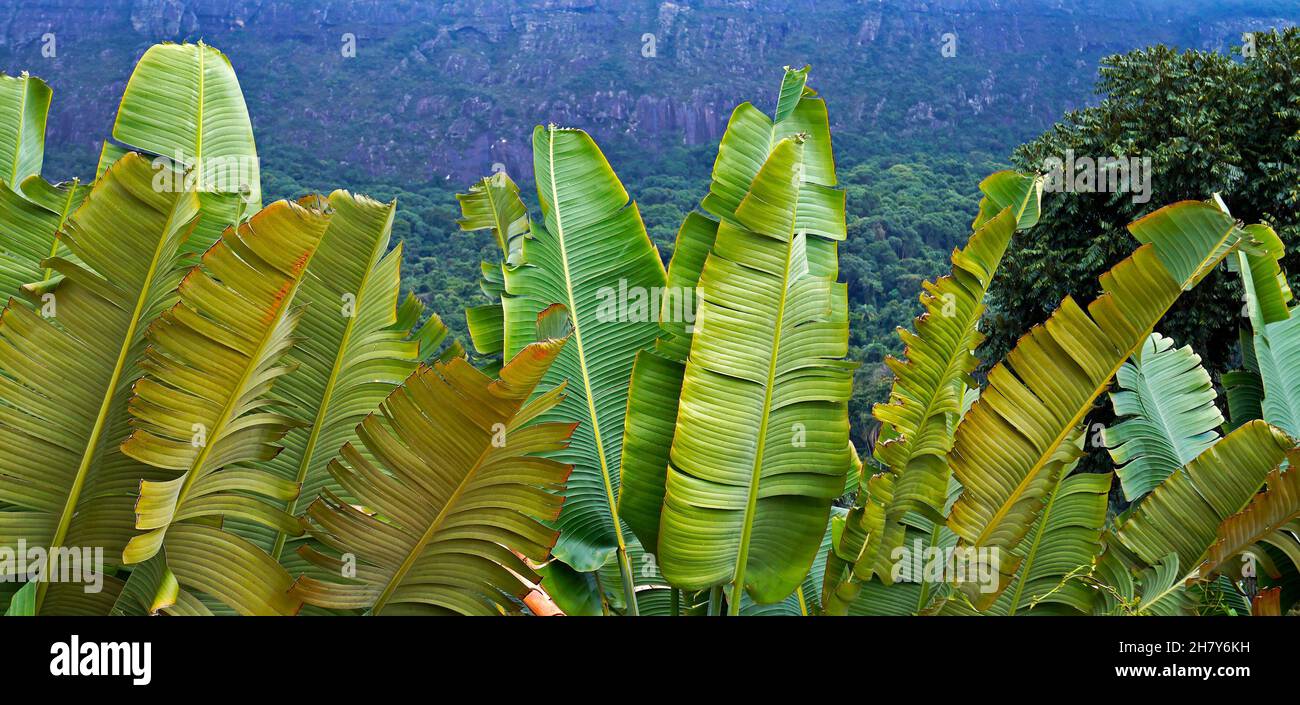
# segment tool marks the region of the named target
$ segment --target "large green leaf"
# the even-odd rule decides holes
[[[59,245],[56,236],[69,215],[77,208],[89,189],[74,181],[68,184],[52,185],[39,176],[43,160],[46,120],[52,92],[42,80],[24,73],[19,78],[0,74],[0,180],[4,187],[0,189],[0,295],[13,295],[22,285],[43,283],[54,274],[40,264],[43,260],[57,255],[68,256],[67,250]]]
[[[1252,241],[1252,248],[1238,250],[1235,260],[1229,260],[1232,269],[1241,275],[1246,296],[1246,314],[1253,328],[1261,331],[1269,324],[1290,318],[1289,304],[1293,297],[1280,262],[1287,252],[1284,243],[1269,226],[1257,224],[1244,228]]]
[[[1293,297],[1279,260],[1285,255],[1285,245],[1272,229],[1262,225],[1253,225],[1245,229],[1252,238],[1254,247],[1238,251],[1228,265],[1242,277],[1246,300],[1244,311],[1248,321],[1242,324],[1239,343],[1243,369],[1225,373],[1222,378],[1228,403],[1232,429],[1249,420],[1265,418],[1265,400],[1268,396],[1268,421],[1295,434],[1300,428],[1300,376],[1292,373],[1297,335],[1288,306]],[[1269,386],[1266,391],[1263,370],[1266,366]]]
[[[1005,208],[1011,207],[1017,219],[1016,230],[1027,230],[1037,224],[1041,213],[1041,198],[1043,187],[1043,180],[1041,176],[1032,176],[1011,171],[999,171],[985,178],[980,185],[982,197],[978,205],[978,212],[972,224],[972,229],[977,231],[985,224],[996,217]]]
[[[1224,383],[1228,390],[1234,424],[1247,417],[1261,418],[1295,436],[1300,436],[1300,375],[1295,372],[1300,364],[1300,323],[1287,306],[1293,298],[1279,261],[1285,254],[1285,245],[1272,229],[1261,224],[1246,228],[1255,247],[1237,252],[1232,268],[1241,275],[1246,296],[1246,312],[1250,326],[1243,326],[1241,346],[1245,369],[1225,375]]]
[[[1289,548],[1288,556],[1296,568],[1300,568],[1295,549],[1296,537],[1300,530],[1300,489],[1300,472],[1296,465],[1300,460],[1300,451],[1293,450],[1288,454],[1289,468],[1285,471],[1279,468],[1271,471],[1265,481],[1265,491],[1254,496],[1247,507],[1222,521],[1217,530],[1217,539],[1207,552],[1204,560],[1197,570],[1197,577],[1205,578],[1211,576],[1232,558],[1248,550],[1260,542],[1267,542],[1276,546]]]
[[[566,487],[566,500],[558,522],[562,534],[554,555],[583,573],[598,569],[616,557],[626,574],[631,572],[623,526],[615,508],[619,491],[622,432],[632,365],[637,351],[651,346],[659,331],[648,309],[629,310],[633,297],[662,289],[665,279],[662,263],[647,235],[638,210],[591,138],[584,131],[538,126],[533,138],[535,175],[544,219],[522,243],[518,265],[505,268],[504,317],[504,352],[508,359],[537,337],[537,315],[555,303],[564,306],[573,324],[572,338],[539,385],[542,394],[567,381],[572,392],[541,419],[579,423],[570,446],[551,457],[575,467]]]
[[[1083,420],[1124,363],[1146,339],[1151,330],[1183,291],[1192,287],[1240,242],[1243,234],[1235,221],[1216,204],[1189,201],[1167,206],[1128,226],[1142,246],[1100,278],[1102,293],[1086,312],[1069,296],[1046,322],[1028,332],[1002,362],[991,370],[987,387],[959,426],[949,460],[964,491],[947,522],[966,547],[1000,551],[1004,586],[1020,564],[1013,552],[1027,534],[1050,495],[1061,445],[1078,434]],[[998,597],[1000,590],[970,595],[978,607],[985,607]]]
[[[562,384],[525,404],[567,341],[563,339],[530,344],[501,369],[501,379],[493,381],[461,358],[419,369],[361,424],[357,432],[364,450],[349,442],[330,465],[331,475],[363,505],[354,507],[328,492],[309,507],[305,521],[312,535],[328,548],[324,551],[303,547],[304,557],[340,577],[332,582],[304,576],[295,585],[292,594],[311,604],[337,609],[363,609],[372,614],[448,614],[489,615],[511,610],[531,589],[520,577],[534,583],[541,577],[514,553],[537,562],[545,560],[557,534],[538,520],[555,519],[563,499],[558,494],[571,468],[538,455],[561,449],[575,426],[558,422],[532,423],[563,398]]]
[[[228,58],[218,50],[201,42],[197,44],[162,43],[152,46],[139,61],[125,89],[112,132],[114,139],[132,147],[166,157],[188,169],[195,169],[198,191],[243,194],[250,212],[260,208],[261,194],[259,168],[251,124],[238,80]]]
[[[11,189],[16,189],[27,177],[41,173],[44,155],[46,120],[52,96],[52,90],[43,81],[24,72],[17,77],[0,74],[0,180]]]
[[[831,545],[833,538],[833,525],[828,523],[817,556],[804,579],[797,589],[783,600],[775,603],[756,603],[746,594],[742,594],[741,616],[810,616],[823,613],[821,590],[824,584],[826,564],[832,554]],[[846,510],[836,507],[831,510],[833,519],[843,514]]]
[[[1263,393],[1260,407],[1263,419],[1295,436],[1300,437],[1300,316],[1292,317],[1267,324],[1262,330],[1255,332],[1254,351],[1258,362]]]
[[[1062,478],[1026,538],[1016,549],[1020,564],[1011,584],[984,614],[1011,615],[1023,612],[1038,613],[1058,605],[1076,613],[1088,613],[1096,596],[1094,590],[1081,579],[1088,575],[1102,548],[1101,538],[1106,519],[1108,495],[1112,482],[1112,474],[1081,473]]]
[[[984,310],[983,299],[1015,229],[1018,217],[1031,203],[1037,204],[1038,180],[1006,172],[1004,180],[991,177],[984,183],[1008,181],[1025,185],[1023,199],[1006,207],[972,234],[965,249],[953,250],[953,274],[925,283],[920,300],[926,311],[915,320],[916,332],[899,331],[905,346],[904,361],[889,357],[885,361],[896,376],[889,402],[873,406],[873,416],[882,423],[881,437],[874,450],[875,457],[898,477],[888,512],[888,521],[897,522],[906,511],[919,511],[934,519],[941,519],[950,473],[947,460],[966,387],[974,386],[970,376],[980,362],[973,352],[984,339],[977,326]]]
[[[141,478],[156,476],[120,454],[115,446],[130,433],[127,405],[131,387],[142,374],[145,326],[176,299],[174,291],[183,273],[179,253],[199,207],[193,194],[159,192],[151,188],[152,169],[145,158],[130,154],[108,171],[66,226],[64,243],[81,264],[62,257],[47,262],[62,277],[46,312],[55,314],[52,321],[11,300],[0,322],[0,429],[0,500],[19,509],[0,513],[0,546],[25,540],[28,545],[102,547],[109,562],[116,563],[132,533],[132,496]],[[82,594],[81,585],[43,583],[35,601],[38,610],[55,613],[83,612],[93,597]]]
[[[462,230],[473,232],[487,229],[491,231],[502,253],[502,262],[509,267],[518,265],[524,237],[529,235],[531,227],[526,208],[522,202],[519,189],[504,171],[482,179],[465,194],[457,194],[462,216],[457,222]]]
[[[808,233],[834,239],[843,239],[842,225],[835,212],[823,209],[824,189],[837,185],[826,106],[806,84],[809,67],[796,70],[787,68],[782,82],[775,120],[748,102],[740,105],[734,110],[719,148],[709,192],[701,204],[704,211],[720,219],[732,218],[750,190],[753,182],[770,155],[782,140],[799,138],[805,141],[800,189],[804,191],[796,205],[800,227]]]
[[[6,295],[13,295],[26,285],[42,285],[57,279],[57,273],[44,265],[45,260],[57,256],[67,258],[73,257],[57,236],[69,217],[81,204],[90,189],[76,181],[52,186],[37,174],[26,178],[19,190],[0,189],[0,290]],[[34,291],[43,295],[48,292],[44,286],[34,286]]]
[[[300,525],[281,508],[299,493],[299,486],[260,465],[281,451],[276,444],[298,422],[278,409],[268,391],[294,367],[284,356],[295,342],[294,329],[305,313],[296,296],[328,222],[322,213],[280,200],[236,228],[230,228],[179,286],[179,301],[150,325],[145,378],[136,383],[130,409],[135,430],[121,446],[126,456],[170,472],[168,479],[142,482],[136,508],[136,528],[145,531],[130,540],[122,557],[127,564],[144,562],[165,548],[168,565],[181,585],[208,594],[244,614],[291,614],[300,604],[288,595],[291,576],[263,549],[223,528],[213,519],[226,516],[298,535]]]
[[[561,611],[567,616],[607,616],[613,614],[610,605],[611,590],[606,589],[599,577],[602,571],[583,573],[577,571],[557,559],[553,559],[535,570],[542,578],[541,587]]]
[[[682,381],[696,323],[700,274],[717,238],[720,217],[735,218],[735,211],[763,163],[782,138],[800,135],[804,140],[804,155],[816,164],[801,174],[809,191],[836,185],[826,106],[806,84],[809,68],[785,69],[774,121],[748,102],[735,108],[724,134],[712,174],[710,191],[700,206],[705,212],[690,212],[680,226],[668,272],[667,291],[673,295],[662,297],[659,313],[661,336],[653,349],[640,352],[633,372],[623,446],[623,484],[619,499],[620,513],[643,544],[657,546],[671,444],[677,421]],[[833,277],[836,263],[833,239],[814,238],[808,241],[810,269]],[[797,228],[811,229],[834,238],[843,238],[842,228],[833,222],[821,222],[815,208],[796,215]]]
[[[743,590],[760,603],[782,600],[806,577],[823,535],[832,500],[842,493],[850,460],[847,409],[853,365],[843,359],[847,352],[847,291],[830,276],[813,272],[808,260],[809,240],[821,239],[796,227],[801,213],[820,212],[823,221],[843,220],[843,193],[810,186],[802,180],[803,143],[797,139],[779,142],[731,219],[724,218],[700,279],[702,304],[683,381],[677,428],[671,452],[659,538],[659,563],[672,585],[694,590],[732,582],[729,611],[738,612]],[[804,197],[815,200],[811,206],[800,206]]]
[[[580,573],[558,560],[553,560],[537,571],[543,575],[542,587],[565,613],[572,616],[627,615],[634,614],[627,606],[621,566],[611,563],[594,572]],[[631,566],[637,607],[634,613],[641,616],[672,616],[672,589],[659,571],[654,555],[647,552],[633,534],[626,537],[629,562]],[[678,591],[678,615],[682,612],[682,592]]]
[[[1206,450],[1152,491],[1115,531],[1120,542],[1148,565],[1155,566],[1173,552],[1181,565],[1194,571],[1215,541],[1221,522],[1244,509],[1265,482],[1270,472],[1278,467],[1295,444],[1283,433],[1258,419],[1243,425]]]
[[[668,270],[667,288],[682,304],[679,314],[689,305],[692,322],[688,324],[683,315],[675,315],[666,296],[659,317],[662,333],[653,350],[642,350],[637,355],[630,384],[628,408],[623,434],[622,479],[618,510],[642,544],[657,547],[669,452],[675,431],[683,374],[694,328],[693,321],[698,312],[695,307],[700,273],[716,238],[719,223],[697,211],[686,216],[678,232],[673,257]]]
[[[133,149],[154,154],[156,188],[167,190],[197,190],[200,203],[200,221],[186,244],[186,251],[199,256],[218,240],[226,228],[236,224],[261,208],[260,168],[247,109],[230,61],[216,49],[200,44],[157,44],[150,48],[137,64],[127,84],[113,127],[113,137]],[[99,165],[100,172],[125,152],[120,146],[105,141]]]
[[[676,429],[677,409],[685,366],[683,361],[665,357],[649,350],[638,352],[631,378],[627,414],[623,435],[621,492],[619,498],[619,511],[640,542],[657,548],[670,449]]]
[[[290,500],[286,509],[292,515],[328,488],[336,494],[344,494],[331,480],[326,466],[339,448],[356,439],[356,426],[417,368],[418,362],[428,354],[411,335],[410,325],[398,325],[402,246],[388,250],[396,203],[385,204],[340,190],[328,196],[329,223],[296,295],[296,301],[306,307],[295,332],[301,339],[290,352],[297,369],[276,384],[275,395],[293,405],[304,427],[291,430],[283,440],[284,449],[267,466],[302,488],[301,499]],[[278,531],[271,555],[281,559],[286,533]],[[447,332],[435,315],[428,325]]]
[[[833,613],[843,614],[857,592],[850,583],[871,577],[878,566],[887,570],[887,558],[904,538],[903,519],[908,512],[920,512],[934,521],[943,521],[951,474],[946,456],[952,445],[956,425],[961,416],[966,390],[975,387],[970,375],[980,363],[973,353],[983,339],[978,329],[985,295],[1018,222],[1035,223],[1042,189],[1041,179],[1008,171],[995,173],[980,183],[983,196],[974,231],[965,248],[953,251],[953,274],[925,283],[920,299],[926,311],[915,320],[915,333],[899,329],[905,347],[905,360],[885,359],[896,375],[889,402],[873,407],[873,414],[881,423],[881,435],[873,454],[895,478],[888,483],[889,502],[887,506],[878,498],[871,500],[879,527],[869,541],[852,531],[839,535],[852,541],[850,546],[837,547],[837,555],[853,569],[836,572],[837,560],[831,559],[831,574],[836,584],[827,586]],[[860,493],[858,506],[850,513],[853,524],[861,524],[860,512],[866,508],[867,493]]]
[[[491,230],[501,252],[500,262],[483,262],[481,287],[486,296],[498,300],[491,304],[472,307],[466,310],[468,329],[475,348],[480,355],[498,358],[503,353],[506,336],[506,321],[502,304],[499,300],[504,293],[506,268],[519,266],[522,255],[523,240],[531,234],[531,223],[517,187],[505,172],[498,172],[492,176],[483,178],[465,194],[457,194],[462,216],[457,224],[465,231]],[[532,325],[525,319],[520,319],[521,324]]]
[[[637,356],[630,385],[628,409],[623,434],[622,481],[619,503],[620,513],[643,544],[657,547],[659,527],[670,449],[676,426],[682,381],[697,314],[699,277],[716,238],[719,223],[697,211],[687,215],[678,231],[673,258],[669,266],[667,289],[674,297],[664,297],[659,319],[662,333],[653,350],[641,350]]]
[[[1153,332],[1132,360],[1123,365],[1117,375],[1118,390],[1109,394],[1117,417],[1126,419],[1104,430],[1104,440],[1115,463],[1127,500],[1133,502],[1149,492],[1177,469],[1190,462],[1219,439],[1217,429],[1225,422],[1215,403],[1216,395],[1209,375],[1200,365],[1201,358],[1187,346],[1175,349],[1173,340]]]
[[[831,545],[826,557],[823,569],[823,584],[819,591],[823,614],[844,616],[862,588],[853,576],[853,567],[861,556],[867,540],[867,530],[863,523],[868,505],[873,502],[870,486],[873,479],[866,476],[867,467],[852,448],[850,476],[854,481],[854,504],[843,513],[833,512],[830,526],[831,536]],[[883,505],[878,498],[872,508],[874,512],[883,517]],[[886,482],[891,481],[887,474],[881,473],[881,479]]]

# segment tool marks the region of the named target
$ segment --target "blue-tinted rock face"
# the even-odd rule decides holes
[[[834,127],[882,142],[926,140],[1002,153],[1087,100],[1100,56],[1158,42],[1220,49],[1246,31],[1300,20],[1300,8],[1283,0],[1261,0],[1244,9],[1209,0],[1155,2],[1139,0],[933,0],[922,2],[820,0],[712,0],[649,2],[578,0],[466,0],[452,3],[373,0],[3,0],[0,4],[0,68],[11,73],[26,69],[48,80],[57,91],[50,124],[49,175],[89,174],[132,65],[151,42],[203,39],[230,54],[245,89],[260,144],[300,151],[331,167],[402,180],[472,180],[499,162],[528,181],[530,128],[546,122],[585,127],[613,152],[656,158],[655,147],[668,143],[703,144],[718,139],[735,102],[755,96],[774,104],[771,88],[782,65],[813,63],[815,84],[831,102]],[[54,57],[44,56],[50,33],[54,35]]]

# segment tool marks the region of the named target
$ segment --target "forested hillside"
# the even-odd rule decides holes
[[[405,241],[405,282],[462,337],[464,307],[485,302],[478,283],[479,263],[496,247],[488,237],[458,232],[455,194],[497,166],[527,184],[532,175],[529,133],[537,122],[584,128],[597,139],[638,204],[666,262],[680,221],[706,191],[712,160],[733,104],[752,97],[769,112],[777,101],[771,89],[782,65],[816,67],[816,86],[830,105],[840,180],[848,195],[848,238],[841,251],[841,279],[850,285],[852,357],[861,361],[851,410],[856,435],[865,432],[872,403],[888,396],[889,375],[882,358],[902,348],[892,331],[919,313],[918,285],[946,268],[947,256],[968,234],[981,177],[1010,163],[1012,149],[1050,128],[1068,110],[1095,103],[1093,86],[1102,57],[1158,43],[1226,52],[1249,30],[1295,24],[1300,8],[1286,0],[1233,1],[1129,0],[941,0],[921,3],[718,0],[643,2],[477,0],[470,2],[235,0],[48,0],[38,3],[5,3],[0,24],[0,68],[12,75],[27,69],[49,82],[57,96],[51,111],[45,173],[51,178],[90,177],[132,64],[155,41],[206,41],[230,55],[247,99],[258,142],[266,201],[339,187],[399,202],[393,240]]]
[[[0,400],[0,614],[49,615],[503,616],[1140,615],[1282,616],[1300,611],[1300,30],[1299,9],[1266,0],[1220,3],[958,0],[907,3],[714,0],[687,3],[154,1],[7,5],[0,6]]]

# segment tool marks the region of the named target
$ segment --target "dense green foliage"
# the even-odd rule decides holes
[[[1078,155],[1151,157],[1151,200],[1134,204],[1131,194],[1047,192],[1043,195],[1044,222],[1021,236],[992,287],[983,360],[997,361],[1029,326],[1042,322],[1066,293],[1085,299],[1097,294],[1097,276],[1130,252],[1126,224],[1164,203],[1220,192],[1240,219],[1270,223],[1287,244],[1299,242],[1300,100],[1300,29],[1256,35],[1253,58],[1159,46],[1103,59],[1098,89],[1101,104],[1065,115],[1057,126],[1015,151],[1011,160],[1020,170],[1041,170],[1043,159],[1072,150]],[[1006,164],[998,154],[977,150],[957,157],[937,144],[903,140],[890,152],[864,135],[848,133],[838,137],[839,180],[847,193],[849,236],[841,250],[841,279],[849,285],[852,359],[859,361],[850,413],[856,442],[863,443],[870,429],[870,406],[887,398],[891,377],[882,360],[903,350],[894,331],[921,311],[916,295],[920,282],[937,274],[967,228],[979,196],[976,185],[982,177]],[[358,174],[357,190],[381,199],[399,199],[393,239],[406,241],[406,275],[413,291],[434,311],[455,311],[486,302],[477,284],[479,263],[493,252],[490,238],[456,232],[455,188],[440,183],[412,184]],[[648,230],[666,263],[671,257],[676,228],[708,183],[708,169],[717,145],[671,146],[653,162],[616,142],[607,155],[640,206]],[[1177,305],[1165,330],[1181,344],[1192,344],[1215,377],[1232,367],[1236,323],[1217,312],[1241,299],[1235,279],[1219,272]],[[268,143],[262,150],[269,166],[263,178],[267,199],[298,196],[328,187],[312,176],[328,168],[311,150]],[[446,316],[448,326],[461,338],[466,333],[462,316]],[[1290,271],[1300,271],[1293,253],[1287,261]],[[664,162],[676,165],[670,173],[659,167]]]
[[[1097,293],[1097,277],[1130,252],[1126,224],[1164,204],[1219,193],[1239,220],[1271,224],[1288,248],[1284,264],[1293,276],[1300,271],[1300,70],[1300,27],[1281,32],[1253,34],[1253,51],[1234,48],[1234,56],[1199,50],[1184,51],[1158,46],[1104,59],[1097,89],[1102,97],[1100,105],[1067,114],[1055,128],[1016,150],[1012,161],[1022,169],[1040,169],[1044,159],[1072,151],[1079,156],[1150,157],[1153,169],[1150,201],[1136,204],[1129,193],[1044,193],[1044,222],[1024,236],[1010,254],[992,290],[987,360],[1000,358],[1027,328],[1041,322],[1065,294],[1086,298]],[[1190,344],[1204,359],[1207,369],[1216,376],[1232,367],[1238,319],[1223,312],[1241,309],[1240,282],[1221,269],[1177,305],[1162,329],[1181,345]]]
[[[708,142],[701,111],[709,110],[716,130],[736,100],[750,97],[761,110],[774,107],[763,78],[772,66],[814,64],[837,112],[836,160],[848,196],[849,236],[841,251],[842,280],[850,286],[853,358],[860,362],[851,412],[856,443],[864,443],[870,405],[888,397],[888,373],[881,361],[903,349],[893,331],[921,311],[915,295],[920,281],[944,271],[949,253],[963,242],[982,176],[1006,165],[1012,148],[1050,124],[1064,107],[1084,104],[1101,55],[1155,42],[1202,47],[1259,18],[1287,18],[1295,9],[1285,0],[1255,2],[1247,9],[1210,2],[1083,5],[1091,21],[1081,26],[1076,13],[1027,0],[990,14],[979,2],[942,3],[922,11],[888,3],[878,5],[773,1],[771,14],[750,12],[725,2],[700,2],[661,11],[653,4],[611,3],[576,11],[505,2],[477,12],[477,3],[391,3],[364,11],[329,2],[327,30],[314,18],[290,31],[263,15],[236,23],[222,11],[177,28],[133,30],[131,13],[107,3],[93,42],[69,27],[59,35],[63,56],[46,62],[35,42],[0,45],[0,60],[11,74],[30,68],[59,92],[45,172],[53,180],[81,176],[85,182],[116,91],[91,88],[119,85],[148,38],[217,42],[234,60],[257,129],[266,201],[332,190],[340,173],[352,190],[399,203],[392,238],[405,244],[405,281],[463,339],[463,307],[485,302],[477,284],[479,263],[490,253],[490,238],[457,232],[455,194],[499,160],[527,187],[526,134],[536,120],[578,125],[592,132],[637,203],[666,262],[677,226],[706,186],[717,142]],[[1092,294],[1096,275],[1122,258],[1126,246],[1121,227],[1143,210],[1102,204],[1079,220],[1049,218],[1041,246],[1033,233],[1007,263],[1008,283],[994,285],[1008,322],[995,325],[987,360],[997,359],[1027,326],[1041,321],[1065,292]],[[1162,79],[1160,94],[1130,100],[1132,121],[1110,120],[1106,134],[1165,129],[1146,143],[1179,137],[1207,147],[1256,132],[1265,146],[1276,107],[1264,109],[1265,92],[1233,104],[1234,96],[1254,85],[1225,57],[1195,51],[1201,58]],[[1202,155],[1183,186],[1165,190],[1159,177],[1146,211],[1179,197],[1203,198],[1217,168]],[[1185,129],[1172,130],[1199,98],[1216,90],[1225,97]],[[340,56],[338,36],[350,30],[362,39],[355,60]],[[640,28],[657,31],[657,55],[652,61],[640,55]],[[956,57],[942,56],[940,34],[952,28],[960,37]],[[1132,91],[1145,91],[1145,63],[1139,62],[1124,80]],[[1197,346],[1215,373],[1225,351]],[[1267,208],[1256,212],[1230,200],[1240,218],[1266,220]],[[1050,193],[1047,204],[1096,200]],[[94,62],[73,51],[75,45],[98,48]],[[483,149],[497,139],[508,139],[510,150]],[[716,70],[719,52],[728,57],[726,70]],[[1267,178],[1251,188],[1278,190]],[[641,97],[654,104],[645,113],[636,104]]]
[[[256,158],[242,93],[226,58],[207,45],[157,45],[142,58],[121,107],[90,195],[40,179],[44,124],[29,130],[49,93],[37,79],[10,79],[0,154],[13,166],[6,191],[14,298],[0,315],[0,538],[53,547],[100,546],[108,555],[110,591],[83,595],[55,581],[10,598],[15,613],[295,614],[302,609],[348,613],[497,614],[530,610],[537,587],[602,613],[730,613],[1284,613],[1298,596],[1276,588],[1299,568],[1300,338],[1286,274],[1297,192],[1293,33],[1253,38],[1247,63],[1158,48],[1106,60],[1101,88],[1109,97],[1015,153],[1025,168],[981,178],[993,159],[889,158],[854,140],[836,175],[826,105],[806,83],[808,69],[786,69],[773,116],[747,103],[737,107],[713,159],[700,148],[672,148],[685,167],[667,176],[620,149],[607,157],[582,129],[537,126],[525,198],[505,177],[486,180],[457,204],[442,184],[414,190],[381,182],[356,186],[389,203],[335,191],[293,171],[252,173],[252,193],[159,186],[158,177],[209,164],[220,148]],[[1047,193],[1037,165],[1057,153],[1150,157],[1156,169],[1151,197]],[[703,327],[604,314],[601,291],[684,286],[704,293]],[[903,551],[959,548],[978,576],[899,577]],[[1204,141],[1232,103],[1271,116],[1226,147]],[[477,356],[469,357],[425,304],[432,303],[464,334],[464,310],[500,299],[500,317],[472,317]],[[1108,252],[1092,286],[1055,292],[1050,284]],[[1210,376],[1240,362],[1226,426]],[[1178,106],[1174,80],[1206,80],[1198,112]],[[1028,307],[1032,303],[1051,315],[981,348]],[[1090,419],[1107,394],[1121,422],[1098,434]],[[1215,84],[1243,73],[1262,88],[1254,98]],[[175,83],[202,86],[189,102],[154,99]],[[1082,464],[1088,442],[1105,447],[1107,473]],[[645,458],[654,444],[669,455],[630,471],[626,449]],[[855,458],[850,432],[871,442],[875,466]],[[1232,328],[1240,291],[1246,302],[1239,345],[1220,328]],[[1249,556],[1268,562],[1257,584],[1237,566]],[[1078,242],[1101,223],[1123,242]],[[492,222],[470,219],[476,198],[492,201]],[[1106,499],[1121,486],[1133,509],[1113,512]],[[491,320],[501,323],[495,348],[481,345]],[[946,256],[953,274],[930,277]],[[1209,174],[1178,175],[1186,162]],[[57,383],[72,368],[79,384]]]
[[[850,358],[860,362],[850,410],[855,442],[861,443],[870,425],[870,405],[887,399],[890,381],[883,357],[901,352],[902,346],[894,332],[921,311],[916,296],[922,280],[936,275],[968,226],[979,198],[978,180],[1000,166],[992,154],[965,159],[938,154],[857,157],[863,148],[846,135],[847,148],[837,146],[839,182],[847,193],[848,237],[841,247],[841,280],[848,283],[851,321]],[[438,186],[414,187],[359,176],[354,188],[379,200],[398,199],[392,239],[405,242],[404,280],[431,310],[445,312],[444,320],[458,338],[467,338],[464,317],[450,313],[489,302],[478,285],[480,261],[494,258],[496,246],[489,234],[460,233],[454,223],[460,215],[454,188]],[[609,154],[609,158],[640,207],[647,229],[666,263],[671,258],[677,227],[707,189],[714,146],[672,148],[668,160],[684,167],[675,174],[653,173],[634,155]],[[317,168],[305,152],[297,158],[266,159],[273,164],[295,163],[303,176],[294,177],[268,167],[262,177],[265,200],[296,197],[331,187],[305,176]],[[277,155],[284,146],[264,145],[261,151]],[[535,212],[536,199],[525,190],[525,200]]]

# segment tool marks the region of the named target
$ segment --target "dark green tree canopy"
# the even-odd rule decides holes
[[[1138,204],[1130,193],[1047,192],[1043,198],[1043,217],[1035,228],[1019,235],[990,291],[992,314],[985,322],[989,338],[981,355],[988,365],[1002,358],[1023,332],[1045,320],[1066,294],[1085,301],[1099,293],[1097,276],[1131,253],[1133,240],[1125,225],[1169,202],[1220,194],[1238,221],[1270,223],[1287,246],[1286,271],[1300,273],[1300,211],[1300,28],[1249,36],[1230,54],[1157,46],[1103,59],[1097,90],[1103,98],[1097,106],[1069,113],[1052,129],[1016,150],[1012,161],[1021,170],[1042,170],[1046,158],[1064,158],[1069,149],[1077,157],[1150,158],[1150,199]],[[1240,281],[1222,267],[1182,299],[1159,329],[1182,345],[1189,344],[1203,356],[1207,369],[1215,376],[1233,367],[1241,301]]]

